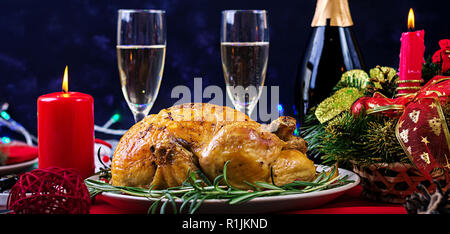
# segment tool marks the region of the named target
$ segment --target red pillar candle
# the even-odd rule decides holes
[[[94,127],[93,99],[90,95],[77,92],[68,92],[67,75],[67,66],[66,68],[63,85],[63,92],[59,92],[43,95],[38,98],[37,106],[38,112],[38,132],[39,168],[44,168],[52,166],[67,168],[73,168],[79,171],[84,179],[90,176],[94,173]]]
[[[420,84],[423,80],[422,81],[421,73],[424,61],[423,57],[425,49],[424,42],[424,30],[417,30],[419,31],[414,31],[402,33],[401,42],[400,60],[399,67],[399,78],[398,95],[403,95],[415,92],[420,89]],[[408,29],[414,30],[414,14],[411,8],[408,18]]]

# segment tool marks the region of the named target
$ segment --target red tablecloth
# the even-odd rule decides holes
[[[306,210],[296,210],[279,212],[285,214],[406,214],[406,211],[401,204],[393,204],[372,202],[361,196],[362,189],[359,185],[355,187],[336,199],[318,208]],[[15,163],[32,159],[37,157],[37,147],[25,146],[23,144],[11,144],[7,146],[9,156],[8,160]],[[126,214],[133,213],[133,211],[120,209],[110,204],[103,200],[101,195],[98,195],[90,211],[91,214]]]
[[[361,196],[362,187],[357,186],[356,187],[348,191],[344,194],[336,199],[318,208],[306,210],[296,210],[281,212],[283,214],[406,214],[406,211],[401,204],[393,204],[373,202]],[[101,195],[98,195],[90,211],[91,214],[128,214],[131,212],[113,206],[103,200],[102,199]]]

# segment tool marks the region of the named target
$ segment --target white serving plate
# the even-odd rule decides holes
[[[286,195],[256,198],[245,203],[233,205],[228,205],[228,200],[222,199],[215,199],[205,200],[204,202],[196,213],[229,214],[246,214],[269,213],[284,211],[289,210],[309,209],[318,207],[338,197],[348,190],[359,184],[360,180],[358,175],[350,171],[339,168],[339,174],[342,176],[348,175],[348,180],[352,180],[354,182],[338,187],[330,189],[302,194]],[[126,210],[132,213],[147,213],[148,209],[153,201],[146,198],[111,192],[102,192],[103,200],[118,208]],[[320,165],[317,166],[317,171],[321,171],[328,168]],[[179,198],[176,202],[179,208],[182,202]],[[172,206],[168,206],[166,210],[171,212]],[[95,177],[91,177],[91,179],[95,179]]]

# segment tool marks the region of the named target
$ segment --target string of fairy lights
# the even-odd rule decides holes
[[[3,103],[0,107],[0,128],[5,127],[14,132],[21,134],[25,140],[26,144],[33,146],[37,145],[38,141],[37,137],[33,135],[24,127],[19,123],[13,119],[7,111],[9,107],[9,103]],[[112,129],[111,126],[118,122],[121,118],[120,114],[116,113],[102,126],[94,125],[94,131],[102,133],[117,136],[121,136],[125,134],[126,130],[116,129]],[[8,144],[12,142],[11,136],[4,135],[0,135],[0,143],[4,144]]]

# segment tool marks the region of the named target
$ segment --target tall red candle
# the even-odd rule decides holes
[[[44,168],[52,166],[67,168],[73,168],[79,171],[84,178],[91,176],[94,172],[94,123],[93,100],[92,96],[77,92],[68,92],[67,75],[67,66],[66,68],[63,85],[63,92],[59,92],[43,95],[39,97],[37,102],[38,116],[38,132],[39,168]]]
[[[413,93],[420,89],[420,84],[422,81],[421,73],[424,61],[423,55],[425,50],[424,41],[424,30],[413,31],[414,30],[414,14],[411,8],[408,18],[408,28],[412,31],[408,32],[402,33],[401,40],[401,47],[399,69],[399,79],[398,94],[403,95]]]

